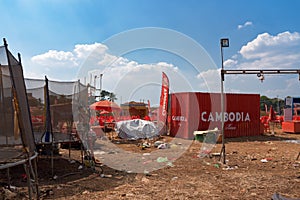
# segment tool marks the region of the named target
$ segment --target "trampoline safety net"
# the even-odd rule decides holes
[[[79,124],[89,123],[88,113],[85,120],[79,117],[83,114],[80,108],[88,108],[88,87],[80,83],[80,81],[59,81],[49,80],[45,76],[45,80],[41,79],[25,79],[25,84],[26,84],[28,100],[31,114],[32,124],[36,143],[59,142],[66,142],[75,139],[69,135],[78,133]],[[52,134],[48,136],[45,134]]]
[[[0,121],[0,142],[1,146],[14,146],[23,145],[27,152],[32,153],[35,151],[35,146],[31,123],[30,114],[28,107],[27,97],[25,85],[23,76],[23,72],[21,64],[5,47],[6,46],[1,46],[0,49],[0,109],[1,116]]]

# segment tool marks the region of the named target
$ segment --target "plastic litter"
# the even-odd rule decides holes
[[[150,148],[151,146],[149,143],[145,142],[142,144],[143,149],[144,148]]]
[[[174,167],[174,164],[172,162],[168,162],[167,165],[167,166],[172,167]]]
[[[267,163],[269,161],[266,159],[261,159],[260,161],[263,163]]]
[[[161,149],[165,149],[169,148],[169,145],[167,143],[163,143],[161,144],[156,148]]]
[[[165,142],[160,141],[156,141],[155,143],[154,141],[154,147],[158,147],[160,145],[164,143]]]
[[[220,168],[220,165],[218,164],[214,164],[215,169],[216,168]]]
[[[169,161],[167,157],[158,157],[157,160],[158,163],[167,162]]]
[[[293,199],[282,196],[281,194],[276,193],[272,195],[271,200],[297,200],[298,198],[297,199]]]
[[[113,176],[111,175],[100,174],[100,177],[103,178],[111,178]]]
[[[74,160],[70,160],[69,163],[72,164],[76,163],[76,161]]]
[[[149,176],[151,175],[149,171],[148,170],[144,170],[144,175]]]
[[[221,169],[226,170],[231,170],[238,169],[238,166],[230,167],[232,166],[228,166],[224,168]]]

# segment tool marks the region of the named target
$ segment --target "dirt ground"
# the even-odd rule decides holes
[[[265,134],[260,136],[226,139],[226,164],[219,160],[222,144],[216,144],[207,156],[199,158],[200,151],[205,143],[197,141],[174,140],[166,136],[158,139],[169,145],[167,149],[159,149],[166,154],[157,154],[157,148],[153,146],[154,141],[149,141],[150,147],[141,146],[141,141],[123,141],[117,140],[112,143],[107,140],[97,139],[95,146],[95,157],[103,165],[97,164],[94,170],[86,161],[82,163],[80,150],[72,149],[69,153],[69,149],[60,149],[60,155],[54,157],[52,175],[51,161],[50,157],[41,156],[38,160],[38,166],[40,199],[79,199],[83,200],[98,199],[201,199],[270,199],[276,194],[293,199],[300,198],[300,158],[296,160],[300,150],[300,134],[289,134],[276,130],[275,135]],[[18,166],[10,170],[11,178],[11,185],[15,186],[11,194],[4,188],[6,172],[1,172],[2,195],[0,199],[24,199],[28,198],[26,183],[22,174],[22,167]],[[121,154],[124,149],[127,154]],[[108,149],[109,143],[113,144]],[[145,166],[142,170],[141,166]]]

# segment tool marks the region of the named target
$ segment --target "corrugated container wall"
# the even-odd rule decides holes
[[[189,139],[194,139],[193,132],[197,130],[209,130],[217,127],[221,130],[221,93],[202,93],[198,92],[196,93],[174,93],[170,95],[171,105],[171,113],[170,136]],[[234,137],[260,135],[260,95],[256,94],[224,94],[224,121],[225,119],[224,128],[225,138]]]

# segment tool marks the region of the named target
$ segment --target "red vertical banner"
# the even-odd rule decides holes
[[[160,100],[158,124],[160,130],[160,134],[162,134],[166,133],[166,124],[168,111],[168,107],[169,89],[169,80],[167,76],[163,71],[162,74],[162,84]]]

